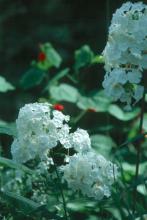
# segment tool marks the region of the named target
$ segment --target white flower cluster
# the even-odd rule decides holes
[[[67,164],[61,168],[63,174],[63,179],[67,181],[70,188],[74,190],[81,190],[81,192],[89,197],[93,197],[99,200],[105,196],[109,197],[111,193],[110,192],[110,186],[113,184],[114,180],[117,176],[117,166],[106,160],[103,156],[99,155],[99,156],[92,150],[91,146],[91,142],[88,133],[82,129],[78,129],[71,134],[69,125],[67,123],[69,120],[69,116],[65,116],[62,112],[52,109],[50,104],[46,103],[34,103],[32,104],[27,104],[22,108],[20,110],[18,117],[16,121],[17,132],[17,136],[12,143],[11,150],[13,158],[16,162],[24,163],[31,159],[37,158],[38,156],[41,160],[38,167],[38,173],[39,175],[48,173],[48,167],[54,162],[47,155],[50,149],[56,147],[58,143],[62,144],[64,148],[74,148],[76,154],[72,156],[65,157]],[[38,195],[36,190],[34,196]]]
[[[46,155],[48,151],[54,147],[56,147],[59,142],[66,148],[72,148],[74,147],[76,151],[87,151],[90,147],[90,139],[88,134],[84,129],[79,129],[73,133],[70,133],[70,128],[67,123],[70,118],[59,111],[55,110],[51,110],[51,105],[47,103],[34,103],[32,104],[27,104],[21,108],[17,120],[16,119],[17,136],[14,140],[11,147],[11,151],[13,159],[14,160],[20,163],[24,163],[36,157],[43,159]]]
[[[67,181],[68,185],[72,190],[77,191],[81,191],[83,195],[87,195],[86,196],[95,198],[97,200],[102,200],[104,196],[109,197],[111,194],[111,186],[114,182],[117,177],[117,166],[109,161],[108,161],[101,155],[97,155],[92,149],[88,152],[84,153],[78,153],[70,157],[69,161],[70,162],[61,168],[61,169],[64,174],[63,178]]]
[[[1,190],[3,191],[7,191],[14,192],[18,194],[21,194],[25,189],[25,184],[24,184],[26,180],[24,177],[24,172],[20,170],[15,170],[11,169],[6,171],[5,171],[3,175],[3,182],[1,186]]]
[[[106,74],[104,79],[103,86],[106,91],[106,93],[116,100],[119,100],[123,102],[126,102],[128,107],[131,106],[132,98],[137,102],[141,99],[143,95],[144,87],[138,84],[140,83],[142,76],[143,69],[147,69],[147,9],[147,5],[140,2],[138,3],[132,3],[128,2],[123,4],[121,8],[117,10],[113,15],[112,21],[110,26],[109,31],[108,41],[105,48],[103,52],[105,63]]]

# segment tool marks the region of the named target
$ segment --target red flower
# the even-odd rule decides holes
[[[60,104],[55,104],[53,107],[55,110],[62,111],[64,110],[64,106]]]
[[[40,61],[44,61],[46,58],[46,54],[44,52],[40,52],[38,55],[38,60]]]
[[[91,112],[95,112],[97,111],[93,108],[90,108],[86,111]]]

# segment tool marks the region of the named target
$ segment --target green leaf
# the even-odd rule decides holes
[[[87,96],[83,97],[85,96],[79,96],[77,104],[78,107],[83,110],[91,109],[95,109],[98,112],[105,112],[107,111],[109,106],[111,102],[111,100],[106,97],[103,91],[100,91],[95,93],[90,96],[86,97]]]
[[[146,132],[147,130],[147,113],[145,113],[143,117],[143,128]]]
[[[139,203],[141,202],[137,202],[136,206],[136,210],[141,213],[146,213],[146,214],[141,215],[141,217],[138,217],[134,219],[136,220],[147,220],[147,214],[146,211],[142,205],[142,204]]]
[[[132,175],[134,175],[136,169],[136,165],[134,164],[130,164],[126,162],[123,162],[122,165],[123,169],[125,172],[126,173],[127,172]],[[140,169],[139,167],[140,171],[140,175],[143,175],[143,177],[146,172],[147,168],[147,162],[142,162],[144,163],[140,163]]]
[[[62,59],[60,55],[58,53],[52,46],[50,43],[46,43],[41,45],[41,50],[46,54],[47,60],[50,66],[53,66],[57,68],[59,67],[62,61]]]
[[[66,68],[57,73],[56,74],[52,79],[51,81],[50,79],[50,84],[54,84],[56,82],[60,79],[61,79],[69,73],[69,68]]]
[[[92,62],[92,60],[94,56],[94,54],[88,45],[85,45],[83,46],[79,49],[75,51],[75,68],[76,70],[87,65],[91,64]]]
[[[24,214],[28,214],[32,212],[36,211],[42,207],[43,206],[31,200],[20,195],[17,195],[14,193],[6,191],[0,191],[0,193],[1,197],[14,206],[20,211],[24,213]]]
[[[143,184],[141,184],[137,186],[137,191],[141,194],[145,196],[147,196],[147,189],[145,185]]]
[[[12,136],[16,136],[16,127],[15,123],[9,123],[2,121],[0,121],[0,134],[6,134]]]
[[[94,100],[93,102],[92,98],[87,97],[83,96],[80,95],[78,98],[77,104],[78,108],[79,108],[83,110],[87,110],[91,108],[91,109],[95,109],[96,111],[96,106]]]
[[[135,168],[136,168],[135,164],[130,164],[127,162],[123,162],[122,165],[123,170],[126,172],[128,172],[132,174],[132,176],[135,172]]]
[[[4,77],[0,76],[0,92],[4,92],[2,93],[9,91],[16,89],[15,88],[12,84],[7,81],[6,80]]]
[[[52,86],[50,87],[50,91],[51,97],[57,101],[65,101],[69,102],[74,103],[77,101],[79,95],[78,90],[74,87],[64,83],[62,84],[61,84],[58,86]]]
[[[19,169],[24,171],[25,172],[29,174],[33,174],[35,172],[25,166],[15,162],[12,160],[8,159],[4,157],[0,157],[0,165],[11,168],[15,169]]]
[[[44,72],[41,70],[37,68],[32,68],[28,70],[22,77],[20,81],[20,86],[24,89],[29,89],[38,85],[41,83],[45,76],[45,72]]]
[[[116,147],[116,143],[114,142],[110,136],[103,135],[99,134],[94,134],[96,135],[92,135],[90,136],[91,142],[92,147],[99,153],[107,157],[109,157],[111,152],[111,149],[115,147]]]
[[[74,212],[81,211],[79,212],[84,212],[89,211],[87,210],[91,208],[92,210],[96,205],[96,201],[92,201],[91,199],[91,201],[83,198],[84,199],[80,198],[77,200],[71,201],[67,203],[67,207],[68,209],[74,211]]]
[[[101,91],[94,93],[92,98],[95,103],[96,107],[96,110],[99,112],[106,112],[108,111],[108,107],[110,106],[112,100],[105,95],[104,90],[101,90]]]
[[[116,218],[114,219],[121,220],[122,220],[120,212],[117,208],[113,207],[109,207],[105,209],[110,212],[111,214],[112,212],[112,215]]]
[[[112,104],[111,106],[110,104],[108,111],[110,114],[111,115],[120,120],[124,121],[128,121],[134,119],[137,115],[138,117],[138,115],[140,111],[139,109],[135,109],[130,112],[124,112],[121,108],[114,104]]]

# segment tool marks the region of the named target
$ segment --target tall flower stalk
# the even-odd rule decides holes
[[[66,202],[63,190],[61,182],[61,179],[57,168],[55,162],[54,163],[55,173],[56,173],[59,185],[62,199],[63,203],[64,214],[65,220],[68,220],[68,216]]]
[[[127,2],[120,7],[113,15],[110,27],[109,28],[108,41],[105,48],[103,52],[105,63],[105,68],[106,72],[103,83],[103,86],[106,93],[109,96],[115,101],[121,101],[122,103],[126,103],[125,110],[131,110],[134,105],[139,101],[142,100],[140,119],[139,131],[139,135],[142,135],[143,125],[144,108],[145,98],[145,90],[143,85],[140,85],[143,75],[143,71],[147,69],[147,34],[146,30],[147,22],[147,5],[141,2],[135,3]],[[136,147],[137,155],[136,159],[135,180],[135,185],[133,193],[133,214],[135,214],[136,207],[137,193],[137,183],[139,175],[139,170],[141,159],[141,141],[139,140]]]
[[[137,153],[136,162],[135,178],[135,186],[133,196],[134,194],[134,198],[133,202],[134,200],[133,207],[133,213],[134,213],[136,208],[137,192],[137,184],[136,184],[138,180],[139,173],[139,169],[141,160],[141,142],[140,139],[136,148]],[[142,134],[143,126],[144,109],[145,105],[145,90],[144,92],[141,104],[141,110],[140,119],[139,130],[139,134]]]

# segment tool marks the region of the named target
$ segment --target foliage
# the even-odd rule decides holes
[[[12,90],[14,90],[14,85],[13,87],[11,83],[10,85],[10,83],[6,81],[4,77],[0,76],[0,92],[6,92]]]

